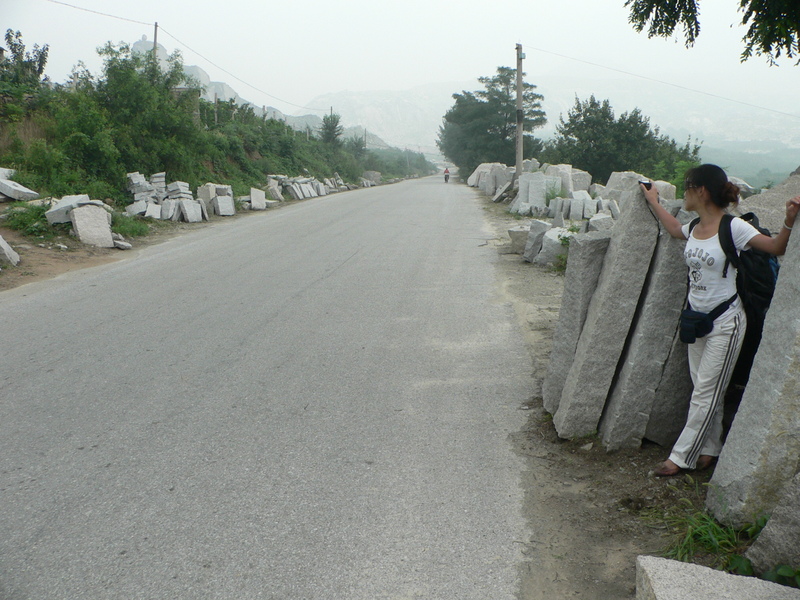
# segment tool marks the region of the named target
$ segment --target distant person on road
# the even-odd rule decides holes
[[[449,168],[445,168],[444,173],[444,178],[446,184],[449,180],[450,173]]]
[[[712,329],[688,344],[689,365],[693,388],[687,421],[668,459],[653,473],[658,477],[675,476],[688,469],[704,470],[712,466],[722,447],[724,395],[740,352],[747,324],[744,310],[736,290],[736,270],[732,264],[728,265],[727,276],[722,276],[727,259],[718,238],[720,223],[729,205],[738,203],[739,188],[727,179],[724,171],[716,165],[706,164],[689,170],[685,176],[684,208],[688,211],[696,211],[701,219],[691,231],[689,224],[683,225],[659,203],[658,192],[654,185],[640,184],[649,206],[671,236],[687,241],[684,253],[689,272],[688,308],[711,317]],[[750,247],[780,256],[785,253],[790,234],[800,207],[800,196],[787,201],[784,225],[776,237],[765,236],[744,220],[735,217],[731,222],[732,238],[738,253]]]

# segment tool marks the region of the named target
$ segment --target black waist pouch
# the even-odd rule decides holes
[[[701,338],[709,334],[713,329],[715,319],[717,318],[727,310],[736,298],[736,293],[732,297],[716,307],[709,313],[704,313],[692,310],[690,304],[681,312],[679,334],[681,341],[688,344],[694,343],[697,338]]]
[[[713,320],[708,313],[702,313],[689,309],[685,309],[681,312],[680,321],[680,340],[685,343],[690,344],[694,343],[697,338],[701,338],[710,333],[713,329]]]

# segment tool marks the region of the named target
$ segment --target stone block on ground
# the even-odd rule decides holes
[[[551,223],[540,220],[533,220],[529,226],[528,233],[523,254],[523,259],[528,262],[532,262],[535,258],[541,249],[542,241],[545,233],[552,227]]]
[[[679,333],[676,327],[672,344],[668,355],[657,387],[655,391],[644,438],[665,447],[671,447],[678,438],[686,422],[693,387],[689,370],[687,348],[686,344],[680,341]]]
[[[161,205],[154,203],[148,203],[146,211],[144,214],[145,217],[161,220],[161,214],[162,210]]]
[[[281,203],[280,201],[274,200],[265,200],[265,204],[266,208],[274,208],[280,205]]]
[[[548,185],[546,176],[542,172],[531,173],[528,188],[528,198],[527,202],[531,205],[531,213],[535,216],[548,216],[549,211],[547,206],[548,190]]]
[[[747,551],[746,556],[752,563],[756,573],[764,573],[779,565],[786,565],[795,566],[800,565],[800,474],[796,474],[788,484],[780,501],[773,511],[767,524]]]
[[[250,198],[251,210],[266,210],[266,195],[264,191],[256,188],[250,188]]]
[[[235,214],[235,210],[234,199],[230,196],[215,196],[212,201],[213,211],[216,215],[223,216],[231,216]]]
[[[110,219],[110,215],[104,208],[93,205],[85,205],[76,207],[70,212],[70,216],[74,230],[81,243],[100,247],[113,248],[114,244],[111,231]]]
[[[651,556],[638,556],[636,566],[636,600],[800,600],[800,590],[755,578],[731,574],[699,565]]]
[[[588,224],[588,231],[610,231],[614,226],[615,221],[610,215],[599,213],[589,219]]]
[[[516,197],[509,207],[509,211],[513,214],[517,213],[520,207],[520,205],[524,203],[529,204],[529,190],[530,182],[533,177],[533,174],[528,172],[523,172],[518,179],[518,191]]]
[[[519,254],[523,254],[528,237],[530,226],[526,224],[518,225],[508,229],[508,234],[511,240],[511,248],[510,253]]]
[[[578,191],[588,191],[592,183],[592,177],[590,173],[582,170],[573,168],[571,173],[573,192]]]
[[[800,469],[800,411],[798,407],[798,391],[800,387],[800,319],[795,318],[800,290],[800,235],[792,235],[783,261],[771,305],[765,320],[761,342],[752,367],[749,380],[711,481],[715,493],[708,493],[706,504],[717,519],[727,523],[738,524],[752,521],[754,515],[771,513],[792,478]]]
[[[590,301],[595,292],[610,239],[610,232],[590,232],[575,236],[570,240],[570,252],[566,270],[559,317],[554,334],[548,367],[542,386],[543,407],[552,414],[556,411],[560,402],[564,384],[575,354],[575,350],[584,324]]]
[[[580,192],[573,192],[574,197],[570,200],[570,204],[569,219],[572,221],[579,221],[583,219],[585,203],[585,199]],[[588,192],[581,192],[587,196],[588,196]],[[589,200],[591,203],[591,199],[589,196]]]
[[[621,216],[613,230],[595,294],[592,298],[573,362],[565,382],[559,407],[554,416],[554,424],[560,437],[570,439],[595,433],[630,329],[647,276],[659,233],[659,225],[652,215],[638,183],[640,176],[634,173],[619,183],[623,188],[623,207]]]
[[[131,216],[142,215],[147,211],[148,202],[143,200],[132,203],[125,208],[127,214]]]
[[[173,220],[174,217],[178,209],[177,206],[177,201],[169,199],[163,201],[161,205],[161,220]]]
[[[277,180],[269,179],[268,185],[267,192],[271,200],[281,202],[283,198],[281,187]]]
[[[507,192],[511,186],[511,182],[506,182],[496,190],[495,194],[491,202],[499,202],[502,198],[503,194]]]
[[[203,218],[202,211],[200,203],[194,200],[179,200],[178,204],[182,220],[191,223],[201,222]]]
[[[549,206],[549,210],[548,215],[550,218],[554,218],[558,215],[563,216],[563,209],[564,199],[560,197],[556,197],[551,200]]]
[[[0,194],[17,201],[25,201],[35,199],[39,197],[38,193],[25,187],[14,181],[6,179],[0,179]]]
[[[2,236],[0,236],[0,262],[5,262],[15,266],[19,265],[20,258],[17,252],[6,242]]]

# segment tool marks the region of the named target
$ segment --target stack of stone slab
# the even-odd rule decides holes
[[[299,200],[327,195],[329,192],[329,186],[313,178],[305,177],[301,177],[289,178],[285,178],[279,179],[279,183],[292,199]],[[362,187],[369,187],[375,184],[371,181],[362,178]],[[345,185],[343,189],[348,189]]]
[[[197,222],[208,219],[207,207],[195,200],[188,183],[177,181],[166,184],[166,173],[162,172],[154,174],[148,179],[139,172],[127,173],[128,189],[134,196],[134,202],[126,207],[126,213],[132,216],[139,215],[155,219],[192,222]]]
[[[638,447],[645,436],[659,391],[664,392],[662,384],[677,368],[684,380],[689,381],[685,350],[676,349],[677,325],[685,294],[685,270],[681,244],[663,231],[646,203],[638,183],[642,176],[631,172],[617,175],[611,185],[621,210],[616,226],[609,232],[595,232],[576,236],[571,240],[562,306],[548,369],[542,388],[544,407],[554,415],[554,424],[560,437],[575,438],[599,432],[606,448]],[[672,389],[676,397],[670,405],[676,412],[687,404],[689,390]],[[673,412],[659,417],[679,421],[683,418]]]

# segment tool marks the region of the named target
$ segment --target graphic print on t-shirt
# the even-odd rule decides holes
[[[706,289],[704,285],[700,285],[703,276],[702,269],[702,265],[700,261],[691,260],[689,264],[690,272],[689,270],[689,275],[692,289],[697,290],[704,290]]]

